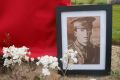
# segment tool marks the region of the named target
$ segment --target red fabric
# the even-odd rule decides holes
[[[71,5],[71,0],[62,0],[63,3],[69,5]]]
[[[1,50],[3,46],[5,46],[4,42],[3,41],[8,39],[4,36],[8,33],[10,33],[10,37],[11,37],[10,41],[10,45],[14,44],[16,46],[24,46],[29,47],[31,52],[32,52],[31,56],[34,57],[40,56],[48,54],[49,55],[56,56],[57,52],[56,51],[56,26],[55,21],[56,23],[55,16],[55,10],[57,6],[61,6],[64,5],[64,6],[69,4],[70,0],[34,0],[0,0],[0,48]]]

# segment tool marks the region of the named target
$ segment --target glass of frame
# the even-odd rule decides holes
[[[110,73],[111,65],[111,45],[112,23],[111,25],[112,21],[111,15],[112,17],[111,5],[87,5],[83,6],[76,6],[58,7],[57,10],[57,49],[58,53],[59,65],[63,71],[66,71],[66,65],[59,59],[63,58],[63,54],[64,54],[66,50],[71,49],[78,52],[77,59],[77,63],[75,64],[70,64],[70,70],[67,70],[67,74],[71,73],[72,74],[76,74],[74,73],[81,74],[94,74],[103,75],[108,74]]]

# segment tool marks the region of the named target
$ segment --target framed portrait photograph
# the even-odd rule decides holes
[[[103,75],[107,75],[110,73],[111,65],[111,49],[112,27],[112,17],[111,5],[86,5],[82,6],[76,6],[58,7],[57,10],[57,47],[58,55],[59,65],[62,71],[68,74],[84,74]],[[63,59],[64,57],[64,53],[65,55],[67,51],[71,52],[71,59],[67,60]],[[75,60],[75,64],[74,62]],[[70,58],[70,55],[69,56]]]

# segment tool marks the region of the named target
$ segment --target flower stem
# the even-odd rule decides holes
[[[63,80],[65,80],[65,77],[68,69],[69,59],[68,57],[67,65],[65,71],[65,73],[63,75]]]

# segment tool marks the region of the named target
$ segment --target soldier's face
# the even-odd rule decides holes
[[[92,33],[92,29],[88,27],[82,26],[80,22],[76,22],[75,21],[74,26],[76,29],[75,33],[74,33],[78,42],[82,45],[85,46],[87,46],[89,41],[90,41],[90,37]]]

